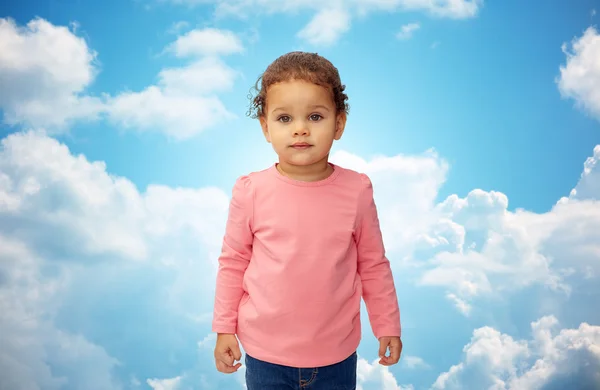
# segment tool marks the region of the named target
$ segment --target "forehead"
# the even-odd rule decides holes
[[[272,84],[267,90],[267,101],[270,108],[274,109],[282,105],[312,105],[316,104],[331,105],[333,101],[331,92],[325,87],[305,81],[299,80],[293,80]]]

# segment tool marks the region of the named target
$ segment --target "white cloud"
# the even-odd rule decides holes
[[[3,140],[0,157],[0,304],[9,321],[0,318],[0,328],[9,340],[32,339],[30,346],[19,351],[16,344],[3,344],[4,360],[0,360],[0,378],[18,385],[32,383],[45,388],[57,388],[65,379],[77,384],[89,377],[97,378],[98,387],[118,387],[113,368],[133,363],[98,340],[96,346],[84,338],[93,328],[85,320],[119,304],[124,305],[119,325],[121,338],[136,335],[136,348],[150,348],[157,343],[170,341],[173,351],[189,348],[200,351],[198,365],[167,374],[147,375],[127,371],[125,378],[150,378],[154,387],[164,383],[162,378],[180,378],[179,385],[211,383],[213,337],[198,338],[196,331],[183,335],[179,327],[198,330],[198,319],[211,310],[211,300],[197,298],[212,296],[216,260],[228,205],[227,193],[214,188],[192,189],[151,186],[141,192],[129,180],[107,174],[104,163],[87,161],[84,156],[74,156],[65,146],[39,132],[13,134]],[[474,190],[463,199],[453,195],[436,205],[436,196],[446,177],[448,166],[433,150],[418,156],[375,157],[369,160],[341,151],[331,158],[338,164],[367,173],[372,178],[386,242],[397,277],[405,285],[416,281],[442,287],[446,296],[466,312],[485,309],[480,300],[497,293],[509,299],[514,292],[531,284],[546,285],[564,294],[578,278],[597,277],[600,223],[600,205],[592,199],[570,200],[543,214],[507,210],[508,199],[503,193]],[[525,356],[537,356],[538,350],[488,328],[477,332],[461,368],[451,368],[446,387],[471,375],[491,381],[504,380],[512,371],[510,364],[526,361],[528,370],[540,374],[547,365],[562,366],[544,357],[540,370]],[[359,359],[362,388],[402,388],[388,369]],[[125,311],[148,310],[133,316],[161,331],[138,337],[139,322],[127,326]],[[82,321],[71,325],[81,336],[72,336],[54,321],[61,316]],[[74,353],[56,348],[61,342],[87,351],[85,357],[74,362]],[[491,370],[483,372],[469,362],[483,360]],[[48,364],[56,360],[65,368],[59,376]],[[161,364],[190,357],[165,356],[158,358]],[[422,367],[420,359],[407,359],[403,366]],[[566,338],[562,342],[585,345],[588,339]],[[587,163],[590,173],[585,180],[594,180],[595,164]],[[487,356],[488,349],[502,348],[503,354]],[[515,378],[524,381],[530,377],[516,370]],[[229,379],[235,388],[242,374]],[[592,354],[581,358],[593,365]]]
[[[461,19],[472,18],[476,16],[483,6],[484,0],[442,0],[438,1],[424,0],[348,0],[348,3],[354,5],[363,13],[373,10],[380,10],[393,11],[398,9],[406,11],[422,11],[434,16],[455,19]]]
[[[473,300],[484,297],[512,293],[534,284],[542,285],[567,296],[572,292],[572,282],[600,276],[600,263],[596,260],[600,254],[600,204],[597,200],[600,193],[600,177],[597,163],[600,146],[596,146],[592,156],[585,162],[582,175],[570,198],[564,198],[547,212],[538,214],[522,210],[508,212],[508,199],[503,193],[474,190],[463,199],[454,195],[435,206],[440,220],[430,225],[413,257],[418,260],[426,260],[425,270],[420,279],[421,284],[444,287],[448,298],[463,314],[470,315]]]
[[[572,190],[569,196],[569,199],[579,200],[600,200],[600,145],[597,145],[593,151],[593,155],[587,158],[584,164],[584,168],[580,178],[576,186]],[[568,199],[561,199],[561,202],[567,202]]]
[[[545,224],[547,229],[568,228],[569,221],[555,211],[545,214],[528,213],[529,221],[521,217],[523,212],[512,213],[507,210],[508,202],[505,194],[475,190],[463,199],[451,196],[436,206],[440,216],[440,221],[432,226],[427,240],[422,241],[423,248],[415,253],[416,258],[426,260],[426,269],[419,281],[425,285],[439,286],[447,288],[447,296],[463,314],[470,314],[472,300],[481,297],[512,293],[533,284],[540,284],[558,292],[569,294],[570,288],[563,279],[559,262],[554,252],[544,250],[547,236],[541,235],[537,225]],[[570,253],[575,249],[576,241],[563,243],[563,249]],[[441,229],[439,224],[454,227],[451,229]]]
[[[185,58],[190,57],[211,56],[218,55],[228,55],[243,52],[244,49],[241,41],[233,32],[221,30],[213,28],[205,28],[192,30],[181,36],[168,48],[173,51],[177,57]]]
[[[143,194],[127,179],[108,175],[104,162],[88,162],[84,156],[73,156],[66,146],[41,134],[29,132],[14,134],[4,139],[0,151],[0,171],[4,173],[3,185],[0,189],[0,199],[12,199],[10,208],[0,209],[3,222],[0,226],[0,233],[10,234],[22,242],[48,254],[53,253],[63,258],[95,258],[105,256],[116,259],[161,263],[173,267],[185,267],[190,255],[172,246],[173,234],[180,240],[189,240],[195,251],[199,244],[211,250],[219,247],[221,238],[219,230],[223,228],[228,204],[228,195],[217,188],[189,189],[150,185]]]
[[[240,40],[232,32],[208,28],[200,30],[193,30],[178,38],[168,49],[179,57],[192,58],[191,63],[180,67],[162,69],[158,76],[158,83],[138,92],[126,91],[109,100],[109,117],[112,122],[121,127],[141,131],[160,131],[177,140],[183,140],[194,136],[207,129],[222,123],[235,117],[214,93],[230,90],[239,73],[228,66],[216,56],[237,53],[243,50]]]
[[[171,26],[168,31],[168,33],[173,34],[178,34],[182,31],[190,27],[190,23],[186,21],[177,21],[179,22],[174,22]]]
[[[508,211],[508,198],[501,192],[474,190],[463,199],[454,194],[439,204],[435,203],[437,194],[446,177],[448,166],[433,150],[421,156],[377,157],[369,162],[344,152],[338,152],[332,156],[332,161],[344,166],[368,173],[374,182],[376,202],[381,211],[380,216],[385,243],[394,267],[404,274],[408,268],[416,268],[419,272],[416,277],[420,285],[444,287],[447,299],[465,315],[471,314],[474,301],[514,292],[534,284],[546,286],[560,294],[568,294],[571,288],[563,279],[563,264],[556,257],[559,252],[549,250],[545,236],[539,234],[538,223],[544,223],[547,227],[562,228],[563,219],[555,217],[552,225],[548,223],[544,214],[529,214],[534,222],[521,218],[522,214],[515,214]],[[577,248],[577,241],[564,243],[564,252],[569,253]],[[558,266],[555,270],[552,266],[554,260]],[[597,233],[590,233],[591,237],[598,237]],[[596,219],[592,215],[590,225]],[[589,260],[581,263],[589,266]]]
[[[465,316],[469,316],[472,310],[472,305],[465,299],[461,298],[457,295],[453,293],[446,293],[446,297],[449,301],[453,303],[454,307]],[[427,278],[424,278],[424,283],[427,284]],[[433,282],[434,286],[437,282]],[[427,275],[430,277],[431,279],[431,275]]]
[[[357,363],[357,390],[369,390],[373,389],[384,390],[414,390],[413,386],[403,386],[399,385],[394,375],[390,372],[388,367],[379,364],[377,359],[370,363],[366,360],[359,357]]]
[[[207,129],[235,117],[224,105],[216,94],[231,89],[239,73],[225,64],[218,56],[243,52],[242,42],[231,31],[212,29],[193,30],[178,38],[165,50],[178,57],[188,59],[189,63],[176,67],[166,67],[158,73],[158,82],[140,91],[124,91],[114,96],[104,94],[100,97],[86,96],[86,90],[93,82],[99,70],[96,60],[96,53],[88,47],[86,41],[65,27],[56,26],[42,19],[34,19],[25,27],[19,27],[11,19],[0,19],[0,106],[6,123],[46,129],[50,134],[65,131],[76,121],[105,118],[122,129],[162,132],[179,141],[194,136]]]
[[[391,11],[400,10],[423,11],[435,16],[459,19],[475,17],[483,6],[484,0],[441,0],[437,1],[425,0],[338,0],[331,2],[337,6],[356,11],[362,14],[372,11]],[[323,4],[316,0],[222,0],[214,1],[217,12],[221,15],[252,11],[253,9],[267,13],[280,12],[292,12],[302,9],[319,10]],[[170,0],[175,3],[199,4],[197,0]]]
[[[32,20],[25,26],[17,26],[12,19],[0,18],[0,108],[4,114],[4,121],[10,124],[24,123],[35,127],[42,126],[55,131],[65,130],[74,120],[96,119],[103,108],[101,99],[85,95],[86,90],[92,83],[99,70],[95,52],[89,48],[85,40],[66,27],[53,25],[45,20],[37,18]]]
[[[203,348],[212,349],[213,348],[216,341],[216,334],[212,333],[208,335],[203,339],[204,340],[198,342],[198,346],[199,348]]]
[[[184,67],[174,68],[165,68],[160,71],[158,85],[165,94],[192,96],[195,94],[201,95],[230,90],[233,86],[235,78],[239,76],[238,72],[229,67],[221,59],[206,57],[208,58],[202,58]]]
[[[443,287],[446,298],[463,314],[471,315],[476,301],[501,296],[508,296],[532,285],[544,286],[558,294],[567,297],[572,292],[569,277],[600,274],[599,264],[593,260],[600,242],[600,206],[594,203],[562,205],[542,215],[523,211],[509,212],[507,195],[493,191],[473,190],[464,198],[453,195],[436,205],[437,192],[445,180],[448,167],[446,162],[431,151],[421,156],[403,156],[373,158],[370,162],[344,152],[338,152],[332,156],[332,161],[344,166],[368,173],[374,182],[376,202],[379,208],[384,239],[394,267],[404,274],[410,269],[419,270],[415,277],[420,285]],[[573,224],[584,227],[586,234],[572,228]]]
[[[85,338],[86,332],[108,329],[106,319],[98,329],[91,318],[101,310],[109,313],[121,304],[129,305],[118,317],[119,337],[137,339],[140,325],[128,326],[127,319],[130,311],[151,309],[160,312],[161,319],[170,318],[174,329],[185,324],[184,319],[197,326],[193,319],[210,310],[212,302],[197,299],[211,294],[216,267],[214,254],[220,246],[228,204],[228,194],[215,188],[189,189],[151,186],[142,194],[126,179],[109,175],[103,162],[88,162],[84,156],[73,156],[65,146],[41,133],[15,133],[3,139],[0,151],[0,200],[0,239],[0,328],[4,337],[0,341],[0,387],[58,389],[68,382],[72,388],[121,389],[115,370],[122,362]],[[75,326],[77,334],[69,333],[57,324],[57,317]],[[143,313],[139,315],[145,329],[156,322]],[[137,348],[150,347],[162,338],[144,340]],[[154,272],[159,278],[154,286],[146,286],[148,279]],[[169,382],[148,382],[166,387]]]
[[[475,18],[484,5],[484,0],[440,0],[436,1],[426,0],[337,0],[328,2],[327,7],[323,8],[323,2],[318,0],[159,0],[163,2],[169,2],[180,5],[195,6],[213,4],[215,8],[215,14],[220,18],[230,17],[245,18],[258,14],[290,13],[294,14],[302,10],[307,10],[316,12],[308,24],[297,33],[298,37],[313,45],[322,46],[328,46],[334,44],[350,27],[352,16],[364,16],[370,13],[380,11],[390,12],[399,11],[420,11],[436,17],[459,19]]]
[[[449,371],[441,374],[432,387],[441,390],[473,388],[520,390],[578,388],[598,388],[600,384],[600,327],[583,323],[576,329],[563,329],[558,332],[554,330],[558,324],[554,316],[546,316],[532,323],[533,339],[529,341],[519,341],[490,327],[484,327],[474,330],[471,342],[464,347],[464,358],[462,362],[451,367]]]
[[[594,27],[589,27],[582,36],[572,40],[570,48],[564,43],[562,49],[566,56],[566,65],[560,65],[560,75],[557,80],[558,87],[560,92],[563,97],[573,99],[577,107],[581,109],[597,119],[600,120],[600,71],[600,35]]]
[[[403,25],[400,30],[396,35],[396,38],[402,40],[407,40],[411,38],[412,38],[414,32],[421,28],[419,23],[408,23],[410,24]]]
[[[413,156],[399,155],[392,157],[376,156],[368,162],[360,157],[343,151],[334,153],[331,157],[331,161],[348,168],[367,173],[376,187],[375,196],[378,207],[382,210],[380,218],[386,247],[389,251],[399,254],[401,258],[412,253],[419,244],[420,238],[438,218],[434,209],[437,193],[445,181],[449,164],[434,151],[430,150],[421,155]]]
[[[103,348],[90,342],[80,335],[56,329],[52,322],[60,304],[60,294],[64,292],[70,277],[68,270],[62,270],[60,277],[48,278],[47,274],[62,268],[42,259],[22,241],[6,234],[7,227],[6,215],[0,212],[0,217],[3,221],[0,225],[0,294],[0,330],[3,336],[0,340],[0,388],[17,389],[42,388],[52,390],[62,389],[67,384],[73,388],[88,388],[93,390],[110,389],[122,389],[112,376],[112,372],[120,362],[108,355]]]
[[[367,173],[372,177],[386,245],[393,266],[403,274],[410,270],[420,285],[442,287],[446,298],[464,315],[471,315],[474,309],[484,310],[475,302],[509,296],[533,285],[547,287],[549,292],[567,298],[579,280],[600,276],[600,264],[596,261],[600,253],[600,203],[589,199],[596,197],[600,178],[597,174],[597,148],[585,164],[582,178],[577,187],[578,193],[587,200],[561,202],[546,213],[533,213],[522,210],[508,212],[508,197],[500,192],[473,190],[464,198],[453,195],[436,205],[435,198],[446,177],[447,163],[432,152],[419,156],[376,157],[369,162],[344,152],[338,152],[332,156],[332,162]]]
[[[110,100],[110,120],[117,126],[142,131],[161,131],[176,140],[184,140],[190,138],[207,129],[234,117],[217,97],[210,97],[170,94],[156,86],[151,86],[140,92],[125,92]]]
[[[346,10],[339,8],[330,9],[326,8],[318,12],[313,18],[297,35],[311,44],[319,46],[328,46],[334,44],[339,38],[342,35],[349,30],[350,24],[350,15]]]
[[[404,354],[401,358],[401,364],[406,367],[410,369],[427,369],[431,368],[422,358],[415,356],[406,355],[405,357]]]
[[[173,377],[175,378],[163,379],[147,379],[147,384],[154,390],[176,390],[180,388],[181,377]]]

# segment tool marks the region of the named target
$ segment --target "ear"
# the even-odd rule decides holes
[[[268,126],[266,118],[263,114],[259,117],[259,121],[262,129],[263,134],[265,138],[268,143],[271,143],[270,136],[268,129]]]
[[[339,140],[342,136],[345,129],[345,128],[347,117],[345,112],[336,115],[336,128],[334,138],[335,140]]]

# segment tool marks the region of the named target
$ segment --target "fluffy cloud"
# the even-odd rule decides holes
[[[600,327],[582,323],[577,329],[564,329],[556,331],[558,323],[554,316],[546,316],[532,323],[533,339],[529,341],[522,340],[518,341],[489,327],[475,329],[470,343],[464,347],[464,358],[462,362],[451,367],[449,371],[441,374],[433,385],[433,389],[453,389],[480,388],[513,390],[556,389],[570,388],[589,389],[600,387]]]
[[[558,87],[560,92],[563,97],[574,99],[577,106],[600,121],[600,88],[597,87],[600,85],[600,35],[594,27],[589,27],[582,36],[577,38],[572,41],[570,47],[566,44],[563,44],[563,51],[567,58],[566,65],[560,67],[560,75],[557,80]]]
[[[427,267],[431,267],[421,277],[421,284],[448,287],[448,298],[452,300],[463,313],[467,314],[471,311],[469,301],[476,297],[515,291],[535,283],[540,283],[556,290],[568,291],[568,287],[563,284],[557,270],[551,268],[549,256],[542,254],[539,249],[541,237],[534,237],[535,233],[522,224],[507,211],[508,201],[504,194],[479,190],[474,190],[463,199],[451,196],[436,206],[440,219],[431,228],[422,245],[426,249],[416,253],[417,257],[425,260],[427,256],[431,256],[427,261]],[[544,218],[536,213],[535,218]]]
[[[434,16],[455,19],[461,19],[472,18],[476,16],[483,6],[484,0],[443,0],[439,1],[419,0],[348,0],[348,3],[357,7],[361,12],[367,12],[371,10],[386,10],[390,11],[398,9],[406,11],[422,11]]]
[[[301,38],[314,45],[326,46],[331,45],[337,41],[339,37],[349,30],[350,26],[350,17],[349,12],[341,8],[336,9],[324,9],[318,12],[313,18],[297,35]]]
[[[34,19],[24,27],[19,27],[10,19],[0,19],[0,106],[5,122],[46,129],[52,133],[66,130],[76,121],[105,118],[120,128],[141,131],[160,131],[177,140],[186,139],[233,117],[216,94],[232,88],[239,73],[225,64],[220,57],[243,52],[242,40],[229,31],[210,28],[190,31],[180,36],[164,51],[188,62],[180,66],[163,68],[159,73],[157,83],[139,91],[123,91],[113,96],[105,94],[99,97],[91,96],[85,91],[93,82],[99,71],[96,52],[89,48],[85,40],[77,35],[75,29],[54,25],[42,19]]]
[[[342,151],[332,155],[331,160],[339,165],[368,174],[376,187],[375,196],[378,207],[385,211],[380,216],[383,234],[387,249],[392,252],[399,254],[398,259],[402,259],[412,253],[419,244],[420,238],[438,218],[434,209],[437,193],[445,181],[449,167],[447,162],[443,159],[432,149],[420,155],[412,156],[400,155],[389,157],[379,156],[367,161],[355,155]]]
[[[182,140],[190,138],[207,129],[234,117],[217,97],[193,96],[169,93],[157,86],[151,86],[140,92],[125,92],[110,100],[110,120],[116,126],[128,129],[142,131],[161,131],[176,140]]]
[[[181,377],[173,377],[175,378],[163,379],[148,379],[147,384],[154,390],[176,390],[180,387]]]
[[[600,200],[600,145],[597,145],[593,151],[593,156],[587,158],[584,164],[584,169],[576,186],[570,193],[569,199],[575,200]],[[566,202],[568,199],[561,199],[561,202]]]
[[[138,92],[125,91],[110,100],[108,111],[110,120],[118,126],[142,131],[153,130],[161,131],[178,140],[187,139],[209,128],[235,117],[214,94],[231,89],[238,73],[226,65],[218,56],[238,53],[244,50],[241,41],[231,32],[208,28],[201,30],[193,30],[181,36],[167,48],[167,52],[172,52],[178,57],[191,59],[189,63],[180,67],[162,69],[158,76],[158,83]]]
[[[174,52],[179,57],[195,57],[211,55],[226,55],[240,53],[244,50],[243,46],[240,40],[236,35],[229,31],[224,31],[212,28],[206,28],[201,30],[192,30],[179,37],[168,49]]]
[[[600,252],[600,204],[594,201],[560,202],[548,212],[539,214],[520,210],[508,212],[508,196],[499,192],[474,189],[464,198],[452,195],[436,205],[435,200],[439,189],[445,180],[448,166],[435,152],[430,151],[421,156],[402,156],[373,158],[370,162],[343,152],[336,153],[331,159],[337,163],[369,174],[374,182],[376,202],[381,210],[381,222],[387,249],[395,267],[401,267],[403,275],[411,268],[419,285],[443,287],[445,296],[465,315],[471,315],[474,301],[511,295],[531,286],[542,286],[567,298],[578,280],[600,274],[600,264],[595,260]],[[585,163],[583,176],[576,188],[586,188],[588,198],[599,183],[594,155]]]
[[[407,368],[414,369],[427,369],[431,367],[421,358],[416,356],[404,355],[401,359],[402,365],[406,366]]]
[[[0,388],[18,389],[42,388],[51,390],[64,388],[121,389],[120,384],[112,378],[111,372],[119,363],[115,358],[110,357],[102,347],[91,342],[76,333],[60,330],[53,326],[53,320],[60,304],[60,294],[64,292],[70,276],[69,272],[64,270],[58,265],[41,258],[23,242],[8,235],[6,231],[11,222],[4,220],[5,214],[0,213],[2,219],[0,237],[0,319],[0,329],[3,336],[0,340]],[[48,278],[46,274],[59,272],[60,277]]]
[[[145,329],[155,328],[162,338],[153,340],[143,339],[132,350],[143,353],[144,348],[165,348],[159,343],[178,344],[181,333],[188,332],[206,321],[204,314],[211,311],[211,301],[198,302],[198,297],[211,295],[216,266],[214,253],[219,249],[228,203],[227,194],[215,188],[193,189],[174,189],[162,186],[151,186],[142,194],[127,179],[109,176],[103,163],[87,161],[84,156],[74,156],[64,145],[40,133],[29,132],[10,135],[2,141],[0,152],[0,325],[3,334],[0,358],[0,387],[58,389],[67,384],[69,388],[120,389],[123,383],[114,372],[128,359],[130,371],[132,361],[115,344],[110,352],[85,337],[93,334],[105,344],[114,340],[139,340],[140,318]],[[103,338],[97,332],[111,332],[113,321],[119,324],[117,333]],[[193,340],[188,347],[184,344],[182,350],[194,351]],[[99,317],[104,325],[97,327],[92,319]],[[118,307],[121,311],[117,318],[111,315]],[[155,318],[155,310],[165,317]],[[165,327],[176,332],[164,332]]]
[[[102,100],[85,94],[86,90],[93,82],[99,70],[95,52],[89,48],[84,39],[75,35],[73,31],[63,26],[56,26],[42,19],[37,18],[32,20],[25,26],[17,26],[13,19],[0,18],[0,108],[4,114],[4,122],[11,124],[24,123],[35,127],[40,126],[56,130],[64,130],[75,120],[96,119],[103,108]]]
[[[502,194],[475,190],[463,199],[453,196],[436,206],[443,218],[429,230],[423,245],[427,250],[415,253],[418,259],[430,258],[426,263],[429,268],[421,277],[421,284],[446,287],[449,298],[467,315],[470,310],[470,300],[484,296],[508,294],[534,284],[543,285],[562,294],[569,295],[573,289],[569,280],[600,275],[600,264],[597,259],[600,248],[600,205],[596,200],[561,201],[548,212],[539,214],[521,210],[514,212],[507,211],[507,198]],[[584,174],[579,188],[596,188],[598,184],[591,170],[588,174]]]
[[[383,366],[378,363],[379,358],[370,363],[364,359],[359,357],[357,364],[357,390],[369,390],[373,389],[384,390],[414,390],[414,387],[410,385],[404,386],[399,385],[394,375],[390,372],[388,367]]]
[[[10,135],[2,141],[0,160],[0,302],[4,314],[0,327],[7,337],[3,340],[0,373],[6,387],[33,384],[46,388],[58,388],[64,383],[77,384],[90,377],[103,388],[125,387],[126,378],[137,378],[154,388],[206,384],[205,388],[236,388],[242,381],[241,374],[214,380],[211,352],[215,340],[205,335],[209,331],[211,300],[197,298],[212,296],[216,261],[228,205],[228,195],[219,189],[177,189],[153,185],[141,192],[127,179],[109,175],[104,164],[73,155],[65,146],[41,133],[28,132]],[[501,293],[508,297],[520,288],[534,284],[549,286],[564,295],[574,278],[595,278],[593,270],[598,270],[597,254],[600,208],[591,200],[576,200],[560,203],[547,213],[507,212],[508,198],[501,193],[473,190],[464,200],[454,195],[436,205],[435,198],[448,170],[447,163],[432,150],[419,156],[376,157],[368,161],[342,151],[331,157],[338,164],[366,172],[372,177],[386,241],[394,267],[406,284],[414,274],[422,285],[442,286],[453,302],[469,306],[490,295]],[[565,330],[549,338],[555,344],[544,356],[529,343],[519,342],[488,327],[476,330],[465,361],[440,377],[437,386],[448,386],[477,378],[495,383],[514,373],[514,383],[524,383],[547,373],[547,383],[561,383],[567,374],[546,367],[563,367],[552,348],[570,352],[570,345],[591,346],[576,356],[594,367],[595,328],[583,325],[577,330]],[[362,388],[402,388],[387,369],[360,359],[360,381]],[[407,357],[401,366],[411,368],[425,367],[420,360]],[[111,323],[111,313],[118,313],[118,331],[95,323]],[[510,367],[528,361],[528,375]],[[163,356],[135,366],[140,356]],[[489,349],[501,348],[504,354],[487,356]],[[482,368],[471,363],[479,360],[486,361]],[[140,335],[140,320],[147,330]],[[571,374],[585,379],[586,372]],[[538,355],[539,364],[529,361]]]
[[[298,32],[297,36],[315,46],[328,46],[334,44],[350,27],[352,16],[364,16],[369,13],[380,11],[392,12],[397,11],[420,11],[435,17],[458,19],[464,19],[476,17],[484,4],[484,0],[442,0],[438,1],[422,0],[339,0],[333,1],[324,9],[322,1],[314,0],[158,0],[162,2],[168,2],[181,5],[194,6],[213,4],[217,17],[245,17],[251,14],[262,13],[270,14],[277,13],[296,13],[302,10],[308,10],[316,12],[308,24]]]
[[[540,252],[553,259],[554,266],[569,277],[582,277],[586,279],[594,279],[600,276],[600,263],[597,258],[600,252],[600,197],[600,144],[593,149],[593,155],[585,160],[581,176],[577,184],[568,197],[561,198],[550,212],[538,215],[524,210],[520,210],[512,216],[513,222],[521,226],[529,232],[533,240],[539,243]]]
[[[332,3],[340,7],[356,10],[361,13],[380,10],[391,11],[398,10],[423,11],[435,16],[459,19],[475,17],[483,5],[484,0],[442,0],[438,1],[422,0],[339,0]],[[248,12],[252,9],[261,9],[268,13],[275,12],[292,12],[301,9],[320,9],[322,4],[316,0],[211,0],[165,0],[177,4],[200,5],[198,4],[214,3],[218,14],[230,14],[244,12]]]
[[[410,24],[403,25],[400,30],[396,35],[397,38],[401,40],[407,40],[411,38],[412,38],[414,32],[421,28],[419,23],[408,23]]]

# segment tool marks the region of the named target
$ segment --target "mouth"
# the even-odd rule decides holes
[[[299,142],[301,143],[296,143],[291,145],[292,148],[302,150],[307,149],[313,145],[303,142]]]

